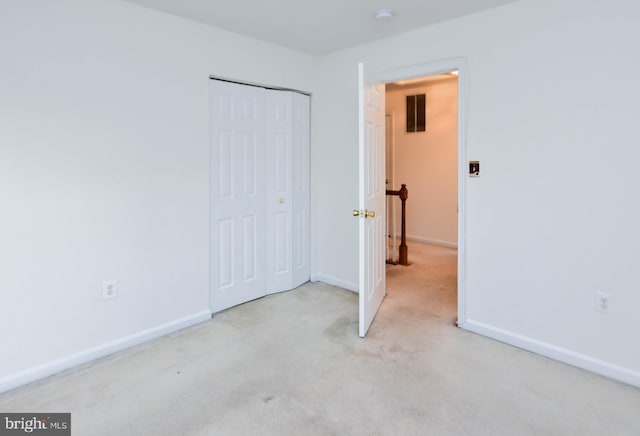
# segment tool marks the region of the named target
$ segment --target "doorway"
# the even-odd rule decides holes
[[[386,84],[386,165],[387,193],[397,193],[403,185],[409,190],[409,198],[406,204],[406,244],[403,249],[399,244],[401,232],[401,201],[397,195],[387,195],[387,295],[410,300],[413,307],[424,307],[427,312],[452,321],[456,319],[457,313],[456,267],[457,263],[457,215],[458,107],[458,70],[439,74],[394,82]],[[408,254],[409,265],[405,265],[407,256],[400,255],[401,250]]]
[[[457,295],[455,299],[457,303],[457,317],[456,322],[458,326],[464,326],[466,319],[466,260],[465,256],[466,246],[465,230],[466,226],[466,162],[467,158],[466,147],[467,87],[467,61],[463,58],[452,58],[428,63],[396,68],[378,72],[377,77],[378,83],[391,83],[447,73],[454,71],[458,71],[457,82],[457,154],[456,158],[457,176],[457,203],[456,207],[457,217],[457,255],[453,269],[455,273]],[[394,128],[398,128],[398,120],[394,118],[393,123]],[[447,247],[433,246],[437,249]]]

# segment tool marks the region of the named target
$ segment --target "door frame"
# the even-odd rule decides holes
[[[395,128],[395,117],[394,112],[388,113],[387,114],[385,109],[385,146],[386,150],[385,157],[388,158],[387,152],[390,151],[391,161],[391,168],[388,167],[389,164],[388,159],[385,163],[385,174],[387,169],[390,169],[390,184],[385,182],[385,186],[392,189],[395,184],[395,142],[393,133]],[[396,217],[396,201],[389,201],[385,208],[386,216],[386,223],[385,227],[386,237],[392,238],[392,244],[393,251],[389,253],[388,243],[387,245],[387,259],[391,259],[393,262],[397,261],[397,254],[396,225],[395,221]],[[390,150],[386,149],[390,144]],[[388,123],[386,122],[388,118]]]
[[[454,70],[458,70],[458,147],[457,166],[458,172],[457,176],[458,186],[457,192],[458,214],[457,218],[458,236],[457,276],[457,325],[462,328],[467,320],[466,311],[466,192],[467,177],[466,128],[468,108],[468,69],[467,60],[462,57],[454,57],[416,65],[404,66],[377,72],[377,77],[384,83],[388,83],[449,72]]]

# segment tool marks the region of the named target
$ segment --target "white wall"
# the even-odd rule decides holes
[[[609,2],[574,0],[523,0],[509,5],[340,52],[324,58],[314,112],[312,171],[315,177],[325,176],[322,184],[314,184],[315,214],[313,225],[317,255],[316,269],[340,282],[358,282],[357,221],[349,215],[357,203],[357,60],[379,71],[463,55],[468,61],[467,154],[461,159],[481,161],[481,178],[468,180],[466,199],[466,287],[467,303],[465,327],[640,385],[640,350],[636,338],[640,290],[637,280],[640,212],[636,175],[640,154],[635,127],[640,116],[640,62],[634,55],[640,35],[640,4],[634,0],[617,0]],[[612,315],[603,315],[594,311],[594,293],[600,290],[612,293],[615,299]]]
[[[393,114],[394,124],[393,133],[395,178],[392,189],[397,190],[403,182],[409,191],[406,210],[407,238],[415,241],[453,247],[457,246],[457,110],[457,79],[452,77],[449,79],[431,82],[421,85],[408,85],[399,89],[391,87],[386,93],[386,114]],[[426,94],[426,132],[406,132],[406,95]],[[396,220],[396,230],[400,233],[400,203],[396,196],[398,216]]]
[[[31,1],[3,0],[0,6],[0,324],[1,339],[0,391],[114,350],[207,318],[209,313],[208,86],[209,74],[311,91],[315,58],[119,1],[49,0]],[[119,295],[115,300],[101,302],[101,281],[107,279],[118,279]]]

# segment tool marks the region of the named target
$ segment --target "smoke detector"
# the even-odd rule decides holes
[[[383,23],[391,21],[391,20],[394,16],[394,14],[392,10],[384,8],[379,10],[375,12],[375,17],[377,21]]]

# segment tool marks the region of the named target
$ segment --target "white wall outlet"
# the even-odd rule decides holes
[[[604,292],[596,292],[595,297],[595,310],[602,313],[611,314],[612,311],[613,297],[612,295]]]
[[[102,298],[103,300],[107,300],[112,299],[117,297],[117,280],[107,280],[102,282]]]

